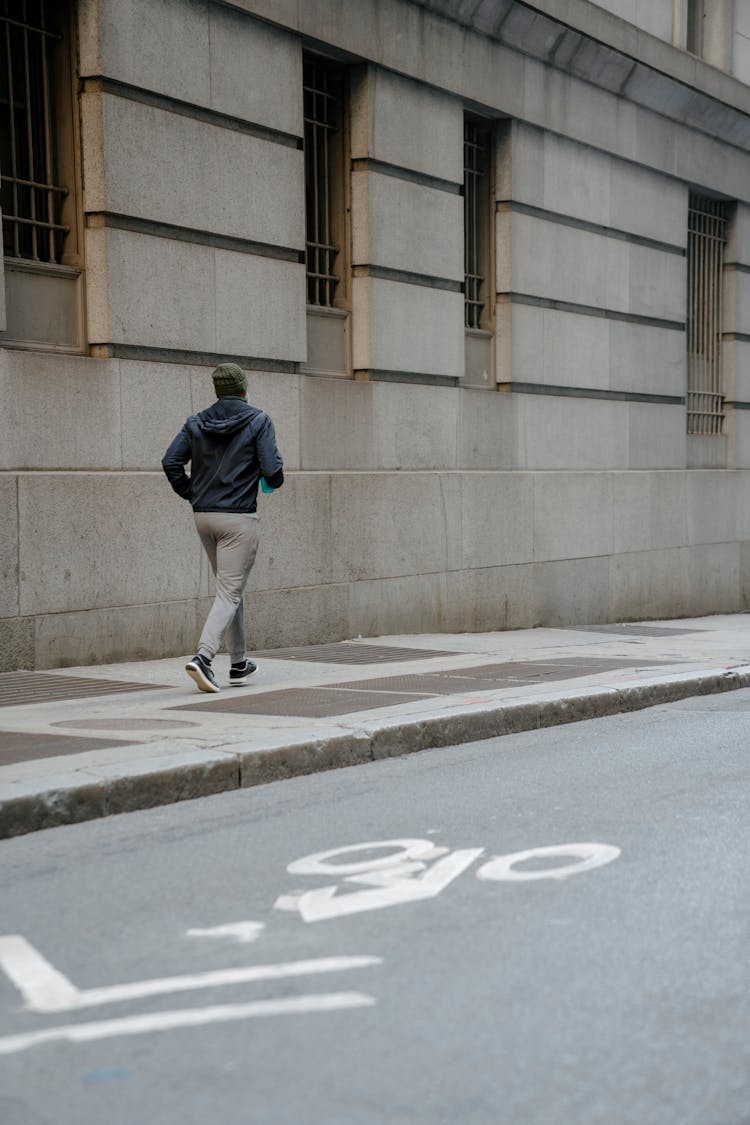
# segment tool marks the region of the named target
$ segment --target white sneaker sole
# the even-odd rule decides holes
[[[205,675],[199,665],[193,662],[189,662],[185,667],[185,670],[201,691],[208,693],[220,693],[220,688],[218,685],[211,682]]]

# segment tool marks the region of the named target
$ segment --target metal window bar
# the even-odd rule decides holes
[[[53,77],[54,51],[61,38],[51,14],[61,6],[56,0],[0,0],[0,201],[3,213],[3,246],[5,256],[47,262],[59,262],[64,238],[68,229],[61,221],[61,208],[68,189],[56,184],[53,137],[54,123]]]
[[[484,275],[482,271],[483,247],[482,201],[484,197],[482,180],[488,173],[488,148],[486,138],[477,122],[466,121],[464,128],[464,254],[465,276],[464,282],[465,306],[465,327],[480,328],[485,304],[483,297]]]
[[[721,364],[722,302],[722,284],[726,221],[726,207],[721,202],[691,194],[689,199],[687,272],[688,276],[688,314],[687,335],[688,357],[687,428],[689,434],[715,436],[722,435],[725,414]]]
[[[304,65],[304,130],[306,197],[306,259],[308,304],[332,308],[340,278],[335,265],[340,250],[335,240],[334,199],[333,195],[335,166],[339,153],[336,141],[342,125],[342,76],[323,64],[307,60]]]

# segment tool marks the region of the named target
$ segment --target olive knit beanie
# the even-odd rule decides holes
[[[218,398],[229,397],[240,397],[247,391],[247,376],[245,371],[235,363],[223,363],[215,368],[212,375],[215,391]]]

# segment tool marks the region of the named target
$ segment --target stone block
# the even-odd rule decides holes
[[[648,551],[652,548],[650,518],[652,474],[645,472],[625,472],[612,474],[612,491],[614,510],[614,551],[617,555],[627,552]]]
[[[441,632],[447,629],[448,605],[445,574],[428,574],[355,582],[350,586],[349,631],[351,636],[373,637],[407,633]]]
[[[122,436],[122,465],[124,469],[161,471],[161,460],[169,444],[180,430],[186,418],[193,413],[191,398],[191,379],[196,372],[204,372],[205,368],[190,367],[177,364],[121,360],[120,365],[120,393]]]
[[[699,616],[713,614],[738,612],[741,607],[740,585],[741,577],[741,543],[702,544],[695,547],[688,553],[688,584],[691,616]]]
[[[500,213],[497,226],[497,258],[501,292],[507,283],[506,271],[510,244],[512,248],[510,290],[523,294],[585,305],[597,309],[617,311],[684,322],[685,312],[684,259],[673,254],[548,221],[531,215]]]
[[[113,362],[19,350],[0,350],[0,469],[59,469],[120,468],[121,462],[119,365]]]
[[[741,410],[731,412],[728,418],[732,430],[733,440],[733,464],[736,469],[745,469],[750,468],[750,411]]]
[[[629,452],[628,463],[631,469],[683,469],[686,463],[686,440],[684,407],[677,405],[631,402],[628,406],[628,432]]]
[[[608,226],[680,247],[687,245],[687,186],[641,166],[612,159],[611,164],[610,203]]]
[[[330,485],[328,475],[295,473],[286,478],[283,488],[271,495],[260,493],[258,503],[261,527],[258,555],[248,583],[248,589],[275,589],[299,586],[316,586],[331,581]]]
[[[647,620],[657,618],[678,618],[691,612],[688,578],[688,550],[678,549],[635,552],[614,556],[610,561],[610,607],[609,620]]]
[[[299,362],[304,360],[306,352],[305,329],[305,267],[301,264],[221,250],[215,250],[216,351],[241,356],[245,355]]]
[[[208,5],[201,0],[145,0],[102,0],[99,6],[100,56],[101,74],[137,87],[148,89],[184,101],[201,105],[210,105],[210,37]]]
[[[739,470],[735,473],[736,481],[737,510],[736,527],[736,539],[742,541],[750,540],[750,470],[749,466]],[[750,417],[746,422],[750,427]]]
[[[607,556],[613,552],[614,536],[612,483],[611,474],[565,473],[534,473],[534,561],[562,559],[575,560],[589,556]]]
[[[535,383],[580,388],[607,389],[610,383],[610,321],[601,317],[583,316],[556,310],[513,305],[513,335],[514,379]],[[541,366],[533,367],[541,358]]]
[[[208,8],[211,40],[210,65],[212,108],[228,115],[301,137],[303,132],[302,63],[299,39],[275,27],[228,8],[210,4]]]
[[[461,388],[459,395],[458,468],[464,470],[514,469],[517,465],[518,453],[518,396],[489,390]]]
[[[737,502],[737,475],[731,471],[695,470],[687,475],[687,506],[688,540],[691,545],[733,542],[736,538]]]
[[[92,320],[92,307],[90,303],[89,332],[91,342],[123,342],[131,345],[216,352],[216,301],[215,250],[210,247],[116,229],[102,230],[87,230],[87,256],[94,247],[94,238],[98,244],[95,298],[103,315]],[[92,291],[90,278],[88,292]]]
[[[747,307],[750,300],[750,275],[736,270],[725,270],[724,275],[724,286],[722,316],[724,332],[746,334],[750,333],[750,313]]]
[[[726,262],[731,263],[750,264],[750,205],[741,202],[737,202],[732,220],[727,229],[727,243],[725,253]]]
[[[34,635],[34,619],[30,617],[11,617],[0,619],[0,673],[24,669],[33,669],[37,666],[35,662]]]
[[[626,266],[629,278],[629,300],[627,308],[629,312],[646,317],[656,317],[677,322],[684,322],[687,316],[686,275],[685,259],[680,256],[637,244],[629,245],[628,260]]]
[[[353,282],[353,364],[355,369],[378,370],[460,377],[464,371],[463,295],[423,286],[369,278],[355,278]]]
[[[460,196],[423,185],[380,174],[361,171],[352,174],[352,257],[354,265],[369,264],[444,279],[464,281],[463,204]]]
[[[532,206],[544,207],[545,161],[545,133],[542,129],[517,120],[499,124],[498,140],[496,146],[495,179],[497,199],[519,201]]]
[[[20,613],[38,615],[190,598],[198,591],[199,548],[189,505],[175,497],[162,473],[48,473],[19,475],[20,579]]]
[[[369,69],[366,89],[353,105],[352,138],[352,158],[367,157],[459,184],[463,182],[463,108],[460,100],[445,92],[388,71]]]
[[[612,159],[606,154],[574,143],[562,137],[549,133],[544,135],[543,156],[543,205],[546,210],[563,214],[606,226],[610,224],[610,196],[612,172]]]
[[[359,469],[388,470],[454,469],[456,465],[458,394],[457,389],[398,383],[376,383],[307,377],[301,384],[301,435],[303,468],[314,470],[344,470],[356,465]]]
[[[684,396],[687,380],[687,346],[684,332],[647,325],[608,319],[609,345],[609,386],[614,390],[651,394]]]
[[[613,475],[614,522],[615,532],[614,550],[616,554],[686,546],[688,542],[686,508],[686,474],[682,472],[651,472],[629,471]]]
[[[497,258],[499,264],[506,251],[507,235],[500,230],[510,222],[512,246],[512,291],[531,296],[559,300],[604,309],[629,311],[628,268],[630,246],[625,243],[608,239],[601,235],[568,227],[533,216],[518,213],[499,215]]]
[[[101,266],[105,288],[96,295],[99,307],[94,309],[93,342],[121,342],[133,345],[296,361],[305,357],[304,323],[305,287],[304,267],[300,264],[121,230],[111,229],[86,232],[104,238]]]
[[[437,573],[449,568],[449,533],[454,544],[457,534],[453,521],[457,521],[456,486],[446,474],[386,473],[370,474],[338,473],[331,476],[332,511],[331,530],[333,581],[346,581]],[[420,513],[420,519],[415,523],[415,513]]]
[[[19,552],[18,529],[18,480],[16,476],[8,474],[0,474],[0,510],[3,514],[2,521],[3,532],[0,538],[0,617],[4,618],[16,615],[19,611]]]
[[[246,626],[248,643],[252,650],[332,642],[350,638],[349,615],[349,586],[345,584],[329,584],[320,586],[281,590],[253,591],[246,600]],[[204,620],[211,606],[211,600],[203,600],[199,607],[199,624]]]
[[[518,394],[518,427],[519,433],[518,468],[535,470],[567,470],[622,469],[628,466],[628,404],[624,402],[555,395]]]
[[[740,567],[739,580],[740,584],[739,595],[739,612],[747,612],[750,607],[750,541],[745,540],[739,544],[740,550]]]
[[[534,624],[553,628],[562,626],[599,623],[607,620],[609,600],[609,558],[575,558],[563,561],[534,564],[533,570],[533,590]]]
[[[527,564],[512,566],[503,566],[450,572],[446,576],[447,609],[446,626],[449,632],[482,632],[497,630],[529,628],[536,624],[534,594],[534,566]]]
[[[106,190],[100,209],[193,230],[304,250],[304,214],[300,202],[304,195],[304,154],[299,150],[112,95],[103,96]],[[93,201],[87,196],[87,207],[93,210]]]
[[[533,556],[534,522],[534,477],[527,473],[465,473],[461,475],[461,504],[460,517],[461,569],[500,567],[508,564],[530,562]]]
[[[687,506],[687,486],[692,474],[684,472],[667,472],[650,472],[651,492],[649,514],[651,544],[653,548],[668,548],[685,546],[690,542],[688,529]]]
[[[150,659],[193,653],[200,630],[198,625],[195,600],[189,599],[141,605],[125,605],[75,612],[42,614],[33,619],[36,656],[36,668],[76,667],[129,660]],[[173,560],[167,560],[164,566],[169,567]]]

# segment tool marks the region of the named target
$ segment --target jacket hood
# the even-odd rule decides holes
[[[208,409],[195,416],[195,420],[199,429],[214,437],[231,437],[250,422],[256,413],[244,400],[236,399],[221,399]]]

